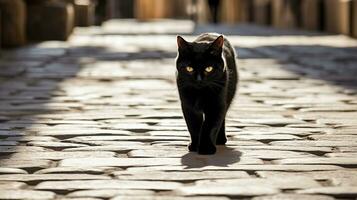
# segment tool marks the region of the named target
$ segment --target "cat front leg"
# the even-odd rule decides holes
[[[218,134],[221,128],[224,118],[224,113],[220,106],[219,107],[211,108],[205,112],[205,118],[199,139],[198,153],[200,154],[207,155],[214,154],[216,151],[216,147],[215,147]]]
[[[227,138],[225,132],[225,120],[223,120],[222,124],[217,136],[216,144],[219,145],[225,145],[227,141]]]
[[[182,106],[182,108],[185,120],[190,134],[191,140],[191,142],[188,147],[189,151],[197,151],[199,140],[199,136],[201,129],[203,121],[203,113],[197,112],[195,111],[191,108],[184,106]]]

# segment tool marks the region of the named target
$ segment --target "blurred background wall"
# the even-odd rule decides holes
[[[0,0],[0,22],[1,47],[14,47],[23,45],[31,41],[56,40],[66,40],[72,32],[75,26],[86,26],[99,25],[107,20],[115,18],[132,18],[142,21],[153,20],[165,18],[184,19],[189,19],[199,23],[227,23],[232,25],[242,23],[252,23],[279,28],[285,28],[302,29],[348,35],[357,38],[357,0]]]

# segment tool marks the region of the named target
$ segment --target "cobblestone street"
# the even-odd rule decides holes
[[[226,25],[214,26],[196,25],[189,21],[169,20],[143,23],[113,20],[105,23],[102,27],[78,28],[67,42],[44,42],[1,52],[0,67],[0,199],[127,199],[164,200],[197,199],[206,200],[242,199],[266,200],[275,199],[306,200],[357,199],[357,41],[341,35],[330,35],[299,31],[281,31],[266,27],[243,25],[231,27]],[[228,142],[226,147],[220,147],[214,156],[203,156],[187,152],[189,137],[182,115],[175,80],[176,35],[180,34],[190,42],[201,32],[222,32],[237,49],[240,74],[239,91],[226,119]]]

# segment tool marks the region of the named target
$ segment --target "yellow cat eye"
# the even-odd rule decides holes
[[[209,66],[205,68],[205,71],[208,72],[208,73],[213,71],[213,67],[211,66]]]
[[[186,68],[187,73],[188,72],[193,72],[194,70],[192,67],[188,66]]]

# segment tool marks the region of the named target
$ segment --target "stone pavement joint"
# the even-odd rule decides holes
[[[141,23],[128,20],[111,20],[101,27],[77,28],[68,42],[48,41],[2,52],[0,66],[0,199],[109,199],[180,200],[184,199],[201,200],[241,199],[266,200],[278,199],[305,200],[355,199],[357,194],[357,41],[341,35],[326,35],[317,33],[306,35],[298,30],[289,32],[251,25],[226,26],[196,25],[189,21],[169,20],[150,22]],[[232,105],[226,120],[228,142],[226,147],[220,146],[214,156],[203,156],[187,152],[189,136],[181,111],[175,83],[175,71],[176,43],[175,34],[178,30],[187,33],[184,37],[192,41],[201,31],[220,32],[225,34],[237,50],[240,75],[239,92]]]

